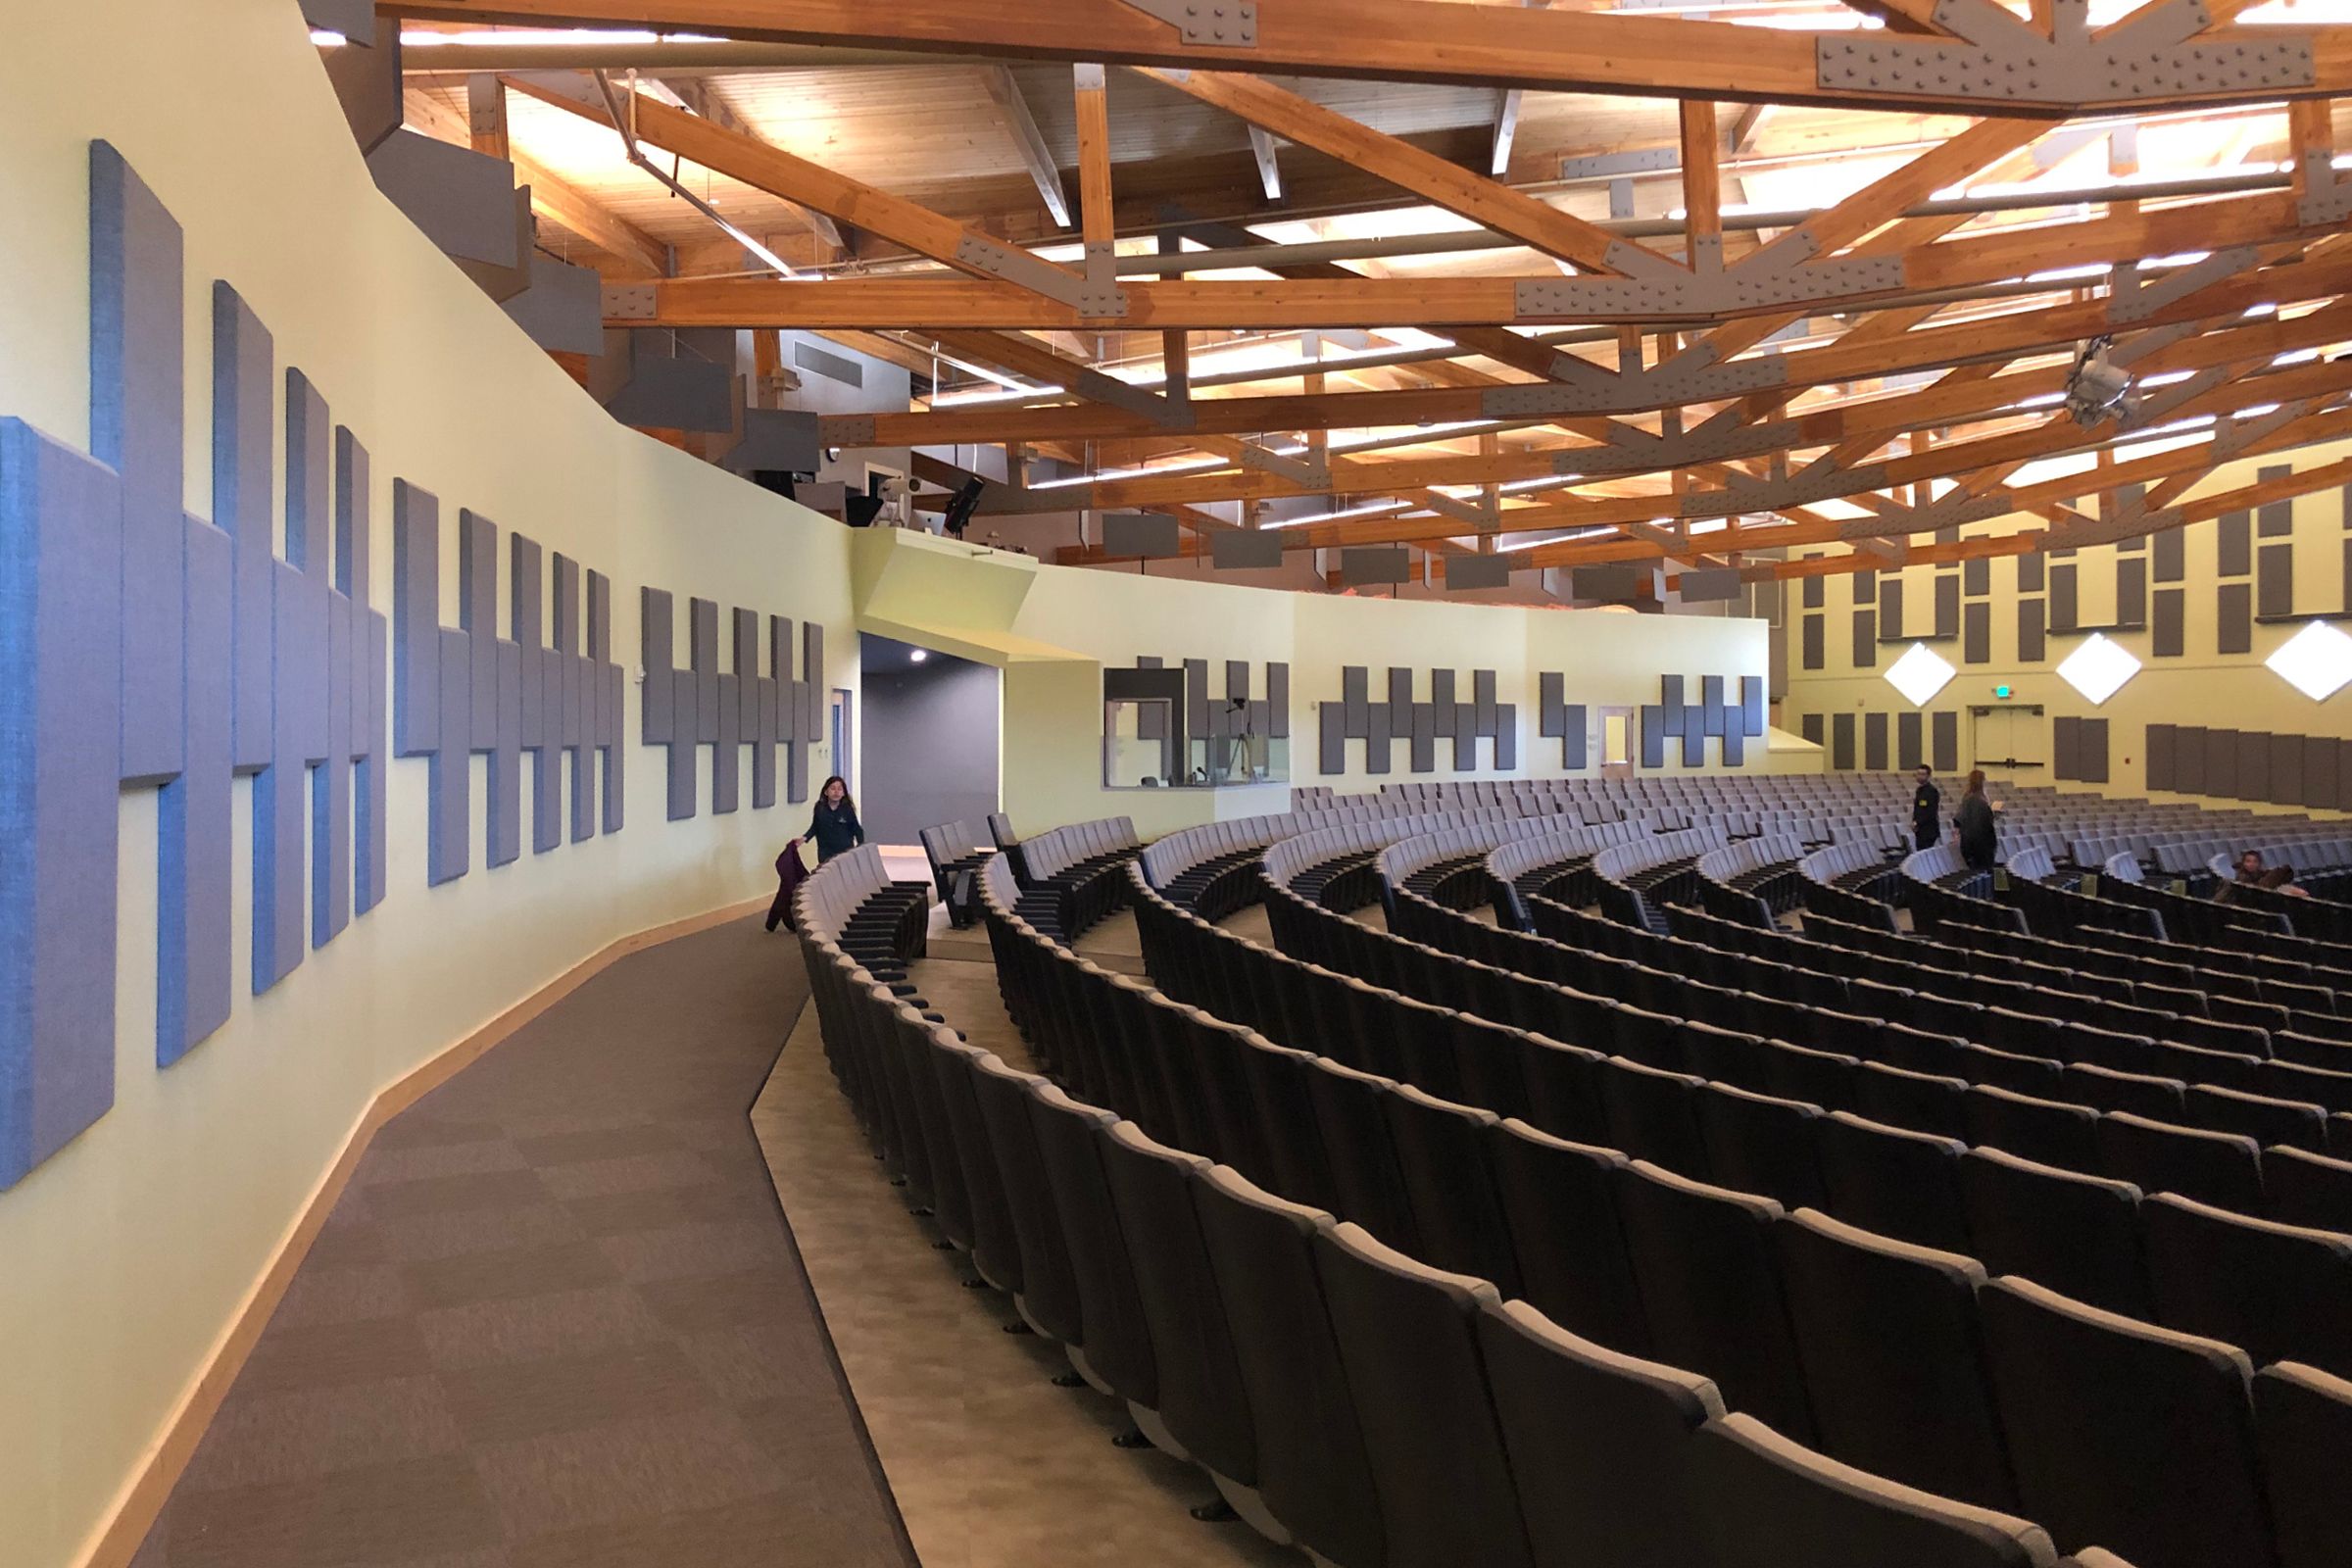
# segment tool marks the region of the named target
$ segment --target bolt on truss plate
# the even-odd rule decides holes
[[[2108,310],[2109,320],[2122,324],[2136,322],[2190,293],[2258,264],[2260,252],[2248,244],[2212,253],[2199,263],[2171,271],[2153,282],[2139,283],[2136,272],[2118,268],[2114,277]]]
[[[606,319],[654,319],[658,313],[658,294],[654,284],[614,284],[607,283],[602,290],[602,309]]]
[[[2044,38],[1988,0],[1939,0],[1934,19],[1968,46],[1870,32],[1829,34],[1817,40],[1817,83],[1825,89],[1856,89],[1947,101],[2073,106],[2082,104],[2306,88],[2317,82],[2310,38],[2291,34],[2258,39],[2243,35],[2208,42],[2190,42],[2212,20],[2201,0],[2159,0],[2106,38],[2094,38],[2062,16],[2058,38]]]
[[[955,262],[960,267],[1021,287],[1070,307],[1086,317],[1114,317],[1128,314],[1126,291],[1117,288],[1102,289],[1082,276],[1021,249],[981,235],[967,233],[957,244]]]
[[[1485,417],[1506,419],[1549,416],[1554,415],[1626,413],[1735,397],[1785,384],[1788,372],[1780,355],[1761,355],[1725,364],[1715,363],[1712,350],[1692,349],[1657,366],[1635,372],[1611,372],[1570,358],[1559,364],[1558,379],[1493,387],[1481,395],[1480,412]]]

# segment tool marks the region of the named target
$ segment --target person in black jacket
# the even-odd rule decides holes
[[[825,781],[813,809],[809,828],[803,838],[815,841],[820,865],[835,857],[864,843],[865,836],[843,777],[834,774]]]
[[[1925,850],[1936,845],[1940,838],[1940,794],[1932,781],[1932,770],[1923,764],[1916,771],[1913,823],[1916,850]]]
[[[1984,773],[1979,769],[1969,772],[1965,793],[1954,817],[1960,852],[1965,864],[1975,870],[1989,870],[1995,862],[1996,835],[1993,808],[1984,792]]]

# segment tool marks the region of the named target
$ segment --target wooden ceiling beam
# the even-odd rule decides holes
[[[760,142],[765,140],[732,107],[707,77],[663,76],[656,78],[662,86],[678,97],[684,107],[725,128]],[[832,256],[847,257],[853,252],[848,238],[828,215],[779,196],[778,199]]]
[[[979,76],[1015,150],[1029,173],[1050,216],[1056,227],[1067,229],[1072,225],[1071,212],[1060,172],[1011,69],[1000,62],[980,67]]]
[[[1252,38],[1187,43],[1179,29],[1121,0],[932,0],[890,7],[865,0],[388,0],[386,14],[437,21],[609,25],[709,33],[745,40],[793,41],[1187,69],[1245,70],[1266,74],[1451,82],[1480,86],[1832,105],[1900,111],[1972,110],[1970,99],[1944,100],[1846,83],[1824,84],[1816,35],[1788,29],[1632,14],[1458,5],[1440,0],[1292,0],[1257,10]],[[2284,36],[2311,44],[2315,72],[2308,87],[2226,84],[2112,105],[2149,109],[2352,92],[2352,28],[2264,29],[2262,42]],[[2103,106],[2093,78],[2050,82],[2047,102],[2014,105],[2017,113],[2063,114]],[[1946,40],[1887,34],[1877,45],[1930,67],[1950,48]],[[2206,31],[2200,42],[2237,40],[2239,28]]]

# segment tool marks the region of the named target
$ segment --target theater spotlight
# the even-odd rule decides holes
[[[2103,335],[2082,345],[2066,388],[2065,407],[2077,423],[2091,427],[2117,415],[2133,382],[2129,369],[2115,364],[2109,355],[2112,339]]]

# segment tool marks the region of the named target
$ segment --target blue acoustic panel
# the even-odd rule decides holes
[[[387,887],[386,787],[390,753],[386,730],[389,642],[387,617],[371,609],[371,472],[368,453],[348,428],[338,427],[336,434],[335,609],[344,625],[343,639],[348,651],[346,705],[347,732],[335,731],[329,744],[348,742],[351,865],[348,890],[352,915],[364,915],[381,902]],[[330,912],[314,918],[314,945],[330,938],[344,923],[339,878],[330,872],[327,892],[314,891],[315,905],[323,898]],[[340,802],[330,801],[330,810],[341,811]]]
[[[1564,705],[1562,711],[1562,738],[1563,767],[1570,770],[1581,770],[1589,764],[1588,706],[1583,704]]]
[[[230,536],[232,547],[231,723],[232,755],[239,773],[255,772],[269,765],[272,752],[270,683],[272,648],[271,574],[273,346],[269,333],[229,284],[217,281],[214,287],[213,430],[214,522]]]
[[[719,670],[719,609],[712,601],[689,599],[688,668],[676,667],[674,601],[668,591],[646,587],[641,590],[641,633],[647,696],[641,707],[641,742],[666,747],[667,818],[678,820],[695,816],[698,749],[712,748],[711,811],[720,815],[740,808],[743,749],[753,750],[753,808],[773,807],[776,797],[775,748],[791,744],[796,760],[806,751],[797,714],[813,704],[813,687],[791,680],[792,622],[783,616],[765,616],[770,670],[760,673],[761,618],[755,611],[732,609],[726,624],[732,670]],[[617,725],[618,686],[610,696]],[[815,646],[821,661],[821,626]]]
[[[1740,676],[1741,714],[1741,727],[1743,735],[1748,738],[1762,738],[1767,729],[1767,682],[1764,676]]]
[[[531,756],[532,853],[545,855],[563,843],[563,759],[551,710],[561,696],[561,679],[553,650],[547,646],[545,612],[546,568],[542,550],[535,541],[515,533],[510,543],[510,629],[519,652],[517,695],[520,747]]]
[[[283,560],[270,560],[270,750],[268,764],[257,772],[252,795],[252,987],[259,995],[300,965],[308,944],[306,840],[315,817],[312,768],[323,768],[329,758],[329,697],[334,673],[328,606],[332,577],[332,431],[323,398],[299,370],[286,371],[285,546]]]
[[[11,1185],[112,1108],[114,1087],[115,897],[118,856],[117,788],[120,771],[122,493],[114,471],[12,419],[0,418],[0,1187]]]
[[[460,626],[468,634],[470,721],[469,750],[487,755],[489,797],[485,820],[487,862],[494,866],[513,862],[520,856],[522,667],[526,656],[537,663],[535,647],[528,656],[518,638],[497,638],[497,527],[469,510],[460,514]]]
[[[1709,736],[1722,736],[1729,727],[1725,721],[1725,678],[1718,675],[1701,675],[1700,680],[1700,704],[1703,710],[1703,732]]]
[[[1641,748],[1641,765],[1649,768],[1665,767],[1665,747],[1667,724],[1666,710],[1660,705],[1643,705],[1640,710]]]

